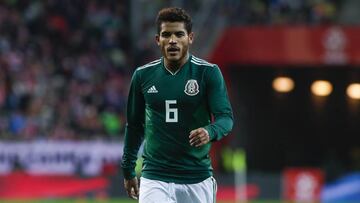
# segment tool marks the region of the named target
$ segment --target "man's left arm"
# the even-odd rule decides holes
[[[219,140],[223,137],[227,135],[232,130],[233,124],[233,114],[232,110],[227,91],[226,84],[219,67],[215,65],[213,68],[209,69],[206,75],[207,88],[208,100],[209,107],[211,112],[214,117],[214,122],[209,125],[204,127],[209,133],[210,141],[214,141]]]
[[[207,88],[207,102],[209,106],[211,113],[214,117],[214,122],[206,126],[192,130],[189,136],[191,146],[199,147],[211,141],[221,140],[220,139],[225,136],[232,130],[233,124],[233,114],[230,102],[228,97],[226,85],[224,79],[218,66],[215,65],[214,67],[210,68],[206,74],[205,72],[205,77]]]

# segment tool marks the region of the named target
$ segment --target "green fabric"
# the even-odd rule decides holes
[[[169,182],[189,184],[200,182],[212,175],[211,161],[208,154],[211,146],[211,142],[200,147],[194,147],[189,145],[189,134],[191,130],[204,126],[208,131],[212,141],[218,140],[229,133],[232,128],[233,122],[232,110],[228,97],[225,83],[218,66],[192,56],[190,56],[186,64],[174,75],[163,66],[163,58],[138,68],[133,75],[127,105],[127,124],[125,132],[124,151],[122,162],[122,167],[125,178],[130,179],[135,176],[135,163],[137,159],[137,153],[143,139],[145,138],[143,157],[143,164],[142,177]],[[214,122],[210,122],[213,114]]]
[[[118,115],[117,115],[113,113],[108,112],[104,112],[102,115],[102,122],[107,133],[111,135],[118,135],[120,131],[121,127],[120,121]]]

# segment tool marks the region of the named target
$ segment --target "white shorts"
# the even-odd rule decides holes
[[[217,185],[215,180],[212,176],[203,181],[199,183],[193,184],[180,184],[170,183],[154,180],[152,180],[141,177],[140,180],[140,188],[139,203],[216,203],[216,197]]]

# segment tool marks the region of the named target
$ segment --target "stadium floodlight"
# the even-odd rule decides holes
[[[314,95],[319,96],[326,96],[330,95],[333,89],[333,88],[332,84],[328,81],[324,80],[317,80],[313,82],[311,86],[311,91]]]
[[[358,99],[356,100],[360,99],[360,83],[353,83],[351,84],[350,84],[347,88],[346,92],[349,98],[350,97],[352,99]]]
[[[276,77],[273,81],[272,85],[274,90],[281,93],[286,93],[292,91],[294,89],[295,85],[294,81],[290,77],[280,76],[281,77]]]

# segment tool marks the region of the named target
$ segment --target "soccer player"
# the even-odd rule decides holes
[[[218,66],[189,54],[189,46],[193,43],[194,34],[192,30],[192,23],[191,18],[182,8],[165,8],[159,11],[156,21],[157,25],[156,41],[163,56],[159,59],[137,68],[132,77],[127,106],[127,123],[125,132],[124,151],[122,159],[122,168],[124,176],[124,186],[129,196],[135,199],[139,198],[139,203],[162,203],[166,202],[191,203],[210,203],[216,201],[216,183],[213,177],[209,153],[211,142],[219,140],[231,131],[233,124],[233,115],[224,80],[220,70]],[[144,139],[143,164],[139,188],[134,168],[136,163],[138,150]]]

